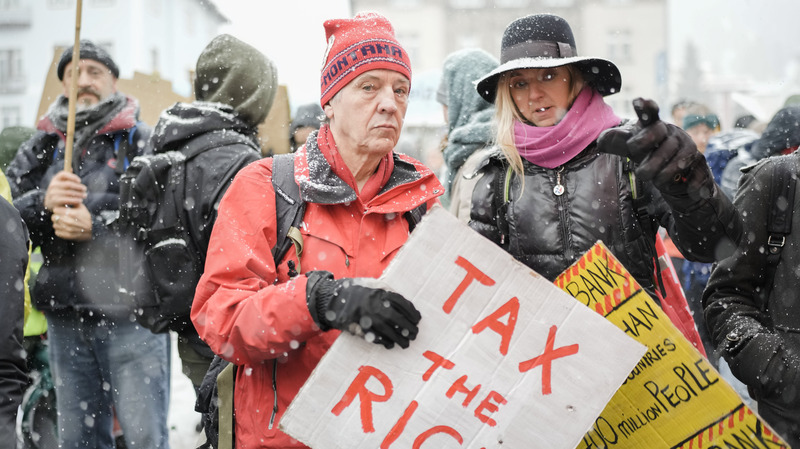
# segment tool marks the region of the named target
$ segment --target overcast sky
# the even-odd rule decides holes
[[[791,76],[796,74],[784,72],[793,70],[800,61],[800,46],[798,30],[800,23],[800,0],[669,0],[670,28],[670,46],[674,62],[683,65],[687,42],[694,42],[701,55],[701,64],[705,70],[713,70],[726,75],[734,75],[738,72],[757,75],[767,78]]]
[[[300,104],[320,101],[319,83],[322,60],[326,45],[323,22],[328,19],[352,16],[348,0],[216,0],[215,3],[223,14],[232,22],[220,31],[229,33],[257,48],[274,61],[278,69],[279,83],[287,86],[291,106],[293,110]]]

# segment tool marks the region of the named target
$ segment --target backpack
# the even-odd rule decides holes
[[[156,333],[171,331],[181,332],[192,326],[189,316],[196,286],[202,273],[205,256],[190,232],[185,210],[186,163],[205,151],[222,146],[236,144],[254,145],[237,134],[215,131],[191,140],[182,149],[135,157],[120,178],[119,218],[115,221],[123,240],[120,246],[120,294],[129,304],[135,304],[137,322]]]
[[[237,366],[215,354],[199,390],[195,410],[202,415],[201,420],[207,441],[197,449],[232,449],[234,445],[233,400]],[[294,153],[272,155],[273,162],[272,171],[272,184],[276,199],[276,233],[278,241],[271,251],[277,265],[293,246],[299,261],[303,248],[302,236],[299,230],[303,219],[306,203],[301,199],[299,189],[294,178]],[[427,203],[403,214],[409,224],[409,231],[413,230],[427,210]],[[299,273],[300,267],[294,265],[294,261],[289,261],[290,275]]]

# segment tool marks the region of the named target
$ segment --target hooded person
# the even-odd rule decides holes
[[[185,167],[187,204],[194,205],[186,209],[185,219],[189,225],[189,232],[201,261],[206,253],[212,229],[217,216],[218,205],[235,175],[243,168],[262,157],[256,130],[266,118],[274,101],[277,85],[277,71],[272,61],[252,46],[230,35],[222,34],[211,40],[198,57],[194,84],[196,101],[189,103],[177,103],[161,113],[149,144],[154,153],[179,150],[197,141],[205,142],[204,151],[188,160]],[[189,317],[190,305],[185,312],[185,329],[178,334],[178,349],[183,365],[183,371],[198,390],[214,354],[199,337]],[[194,287],[187,293],[186,304],[191,305]],[[199,278],[188,284],[194,286]]]
[[[393,151],[399,140],[411,85],[411,64],[406,51],[396,38],[390,21],[376,13],[358,13],[354,18],[328,20],[323,24],[328,45],[320,78],[320,104],[328,120],[294,153],[262,159],[246,167],[236,176],[221,203],[209,246],[205,269],[197,288],[191,317],[201,336],[215,352],[236,366],[233,405],[235,448],[302,448],[307,447],[281,430],[282,416],[307,379],[341,332],[348,332],[393,352],[409,346],[416,337],[421,316],[412,303],[396,293],[383,289],[377,279],[409,237],[413,215],[434,205],[444,189],[429,168],[409,156]],[[303,245],[274,260],[272,249],[287,237],[277,235],[279,204],[285,197],[272,183],[273,176],[286,177],[305,207],[298,233]]]
[[[736,193],[738,184],[741,175],[741,169],[770,156],[789,154],[797,150],[800,145],[800,104],[790,104],[777,111],[757,140],[746,146],[741,147],[736,156],[729,161],[722,173],[721,186],[724,192],[732,199]]]
[[[449,207],[453,184],[466,160],[477,150],[487,147],[492,138],[492,119],[494,115],[494,106],[475,92],[474,82],[484,74],[500,65],[496,58],[482,49],[463,49],[450,54],[444,61],[440,87],[437,93],[437,100],[442,104],[446,114],[448,127],[447,140],[442,151],[446,170],[444,183],[445,193],[442,198],[443,204]]]

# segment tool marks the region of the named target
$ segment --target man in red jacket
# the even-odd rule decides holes
[[[444,190],[434,174],[420,162],[392,151],[399,140],[411,85],[409,56],[395,38],[392,26],[385,17],[372,13],[324,22],[328,43],[321,79],[321,103],[328,120],[294,155],[294,177],[306,207],[301,233],[305,247],[300,255],[290,250],[282,260],[272,260],[271,249],[276,243],[276,201],[272,183],[272,159],[259,160],[239,172],[222,200],[208,250],[205,271],[196,291],[191,317],[201,337],[218,354],[239,366],[234,394],[236,448],[254,448],[301,448],[306,446],[277,429],[283,413],[340,331],[347,331],[388,348],[405,347],[415,338],[421,314],[401,295],[373,286],[377,278],[407,240],[410,230],[404,214],[424,204],[432,206]]]

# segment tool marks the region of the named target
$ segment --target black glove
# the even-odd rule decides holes
[[[702,157],[691,138],[681,129],[673,125],[669,125],[659,119],[657,103],[639,98],[632,102],[639,120],[634,126],[611,128],[602,132],[598,138],[597,145],[599,151],[627,157],[637,164],[636,176],[646,181],[651,181],[658,186],[664,186],[671,182],[685,182],[684,176],[687,175],[692,165],[700,161]]]
[[[404,348],[408,348],[410,340],[414,340],[418,333],[418,323],[422,317],[412,303],[399,294],[379,288],[367,286],[370,282],[374,283],[375,279],[345,278],[336,280],[329,271],[313,271],[306,274],[308,279],[306,291],[308,308],[313,319],[322,330],[337,329],[349,332],[390,349],[395,343]]]

